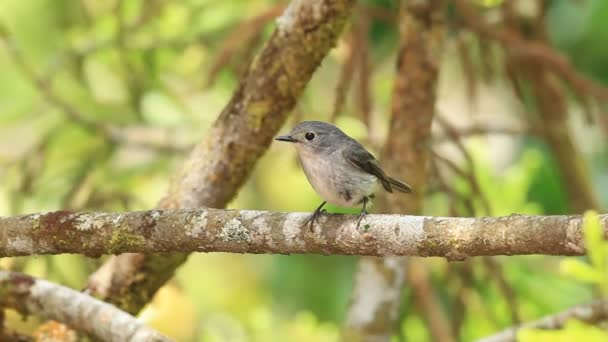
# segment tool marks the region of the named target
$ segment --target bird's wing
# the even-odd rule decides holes
[[[359,146],[351,146],[355,148],[346,148],[342,150],[343,157],[359,169],[375,176],[380,180],[385,190],[392,193],[392,186],[383,170],[380,167],[378,162],[373,155],[368,152],[361,146],[357,144]]]

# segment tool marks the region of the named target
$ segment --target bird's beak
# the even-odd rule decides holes
[[[289,135],[285,135],[283,136],[279,136],[275,138],[275,140],[289,142],[293,142],[291,143],[297,142],[297,139],[296,139]]]

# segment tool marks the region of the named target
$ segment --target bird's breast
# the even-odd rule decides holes
[[[322,157],[301,151],[299,155],[302,166],[307,178],[316,192],[326,201],[334,205],[345,207],[351,207],[358,206],[364,197],[373,193],[377,183],[377,178],[373,175],[360,171],[347,161],[340,155],[330,155]]]

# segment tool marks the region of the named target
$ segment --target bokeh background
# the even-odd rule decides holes
[[[166,191],[171,176],[227,103],[249,61],[268,37],[286,1],[134,0],[1,0],[0,7],[0,214],[4,216],[56,210],[132,211],[153,208]],[[142,320],[179,341],[337,341],[350,295],[357,258],[340,256],[237,255],[219,253],[193,255],[141,314]],[[556,214],[573,213],[553,157],[544,142],[535,135],[530,124],[530,105],[517,96],[503,73],[477,79],[475,96],[471,96],[460,48],[479,44],[473,36],[449,31],[440,72],[437,113],[458,131],[480,126],[483,134],[463,134],[462,140],[474,162],[473,169],[442,127],[434,127],[434,137],[428,146],[474,175],[481,191],[473,193],[466,178],[446,171],[444,178],[462,198],[471,198],[471,207],[456,204],[431,180],[425,205],[425,215],[460,215]],[[460,339],[469,341],[513,324],[514,314],[523,322],[589,300],[607,287],[608,280],[592,281],[585,277],[586,258],[520,256],[494,258],[491,264],[501,265],[498,276],[483,258],[456,264],[435,257],[425,260],[437,295],[449,318],[460,317]],[[386,0],[361,1],[377,14],[367,16],[370,104],[365,118],[357,87],[360,76],[355,75],[343,106],[334,117],[338,83],[353,46],[348,44],[350,28],[313,77],[284,131],[302,119],[331,120],[377,154],[387,133],[399,35],[394,24],[395,2]],[[608,2],[601,0],[549,0],[546,21],[551,42],[587,77],[608,85]],[[230,207],[282,211],[311,211],[321,202],[304,177],[291,146],[273,143]],[[601,207],[608,206],[608,152],[605,133],[599,124],[585,119],[585,109],[578,101],[569,101],[569,123]],[[0,259],[0,268],[18,270],[79,289],[103,260],[64,255]],[[423,341],[431,338],[406,287],[395,340]],[[479,71],[501,59],[500,51],[493,54],[472,54],[472,68]],[[9,324],[31,332],[38,322],[34,317],[24,321],[9,311]],[[490,18],[502,1],[478,1]],[[591,110],[605,120],[602,104],[594,103]],[[519,1],[522,12],[534,4]]]

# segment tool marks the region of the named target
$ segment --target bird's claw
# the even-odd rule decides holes
[[[365,215],[367,215],[367,212],[366,211],[362,211],[359,215],[357,220],[356,229],[358,230],[360,226],[360,224]]]
[[[301,226],[302,228],[308,225],[309,227],[309,231],[312,232],[314,231],[314,224],[321,215],[327,212],[324,208],[323,210],[313,212],[303,223]]]
[[[325,200],[320,206],[316,208],[316,209],[304,222],[301,227],[302,228],[307,225],[309,225],[309,229],[311,233],[312,231],[313,233],[314,223],[318,218],[318,217],[327,212],[323,207],[326,203]]]

